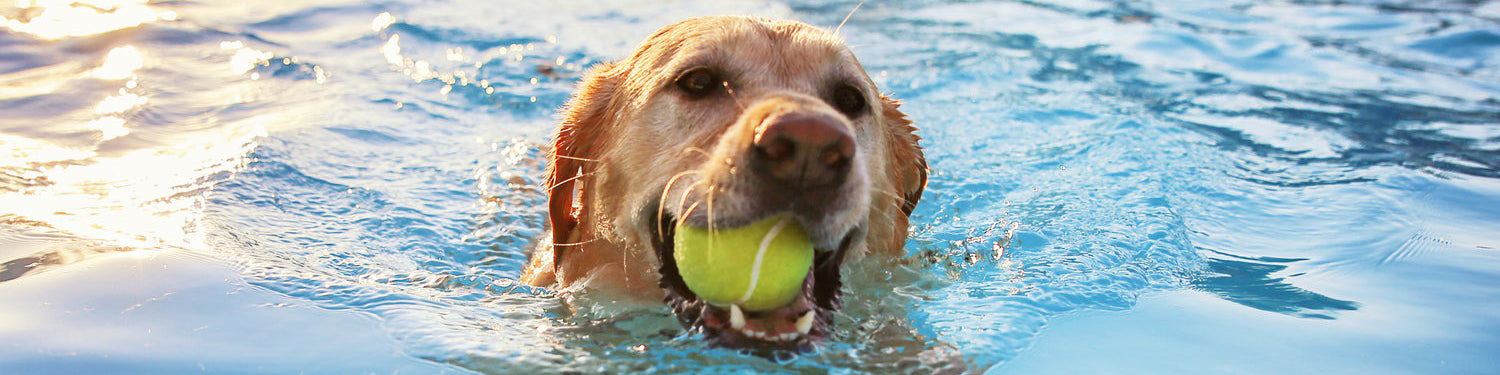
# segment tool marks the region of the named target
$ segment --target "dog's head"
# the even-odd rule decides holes
[[[692,18],[659,30],[626,59],[591,69],[568,105],[556,137],[549,174],[550,215],[558,265],[569,251],[585,251],[579,244],[606,242],[655,266],[648,277],[658,277],[673,311],[690,327],[701,329],[713,342],[738,347],[803,348],[827,335],[832,311],[838,307],[841,290],[840,269],[845,260],[866,254],[899,255],[906,236],[907,220],[926,183],[926,165],[909,121],[897,109],[898,103],[882,95],[851,52],[836,35],[804,23],[749,17]],[[732,228],[788,212],[807,230],[816,248],[814,264],[800,296],[784,307],[735,315],[737,309],[705,303],[684,285],[673,258],[673,229],[679,221],[701,227]]]

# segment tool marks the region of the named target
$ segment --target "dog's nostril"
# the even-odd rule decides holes
[[[760,152],[765,159],[772,160],[780,160],[789,158],[795,156],[797,146],[793,141],[784,137],[779,136],[764,142],[757,143],[756,150]]]
[[[800,186],[823,185],[837,181],[846,173],[849,160],[854,157],[855,149],[853,138],[837,120],[822,115],[793,113],[768,118],[758,131],[752,145],[759,159],[760,172],[774,178]]]
[[[819,162],[830,167],[839,167],[846,163],[852,154],[837,147],[830,147],[825,149],[824,149],[819,158]]]

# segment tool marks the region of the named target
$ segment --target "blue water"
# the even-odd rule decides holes
[[[528,250],[544,231],[543,156],[557,113],[584,67],[623,56],[652,30],[688,16],[727,13],[769,15],[835,27],[857,2],[719,2],[171,1],[94,0],[85,4],[36,0],[0,6],[0,373],[638,373],[700,371],[880,373],[1233,373],[1494,374],[1500,368],[1500,178],[1500,1],[1161,1],[868,2],[840,30],[882,90],[901,98],[919,130],[933,171],[901,266],[851,263],[846,301],[833,338],[814,352],[779,362],[704,345],[663,310],[628,310],[586,299],[573,310],[552,291],[515,285]]]

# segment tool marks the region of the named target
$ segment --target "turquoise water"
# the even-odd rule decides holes
[[[1500,1],[1173,1],[869,2],[860,7],[840,30],[882,89],[900,98],[919,126],[933,171],[901,266],[851,263],[845,306],[832,339],[813,352],[780,362],[705,346],[663,310],[627,310],[593,300],[572,311],[551,291],[515,285],[528,249],[543,232],[542,156],[557,112],[584,67],[624,55],[652,30],[688,16],[725,13],[760,14],[835,27],[857,2],[187,2],[37,0],[0,4],[0,362],[0,373],[492,373],[748,371],[769,372],[1206,373],[1493,374],[1500,370],[1500,120]]]

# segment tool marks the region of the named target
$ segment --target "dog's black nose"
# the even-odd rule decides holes
[[[856,150],[853,138],[840,121],[829,115],[792,112],[768,117],[757,130],[752,147],[753,166],[756,172],[794,188],[816,188],[836,185],[842,182],[848,172]]]

